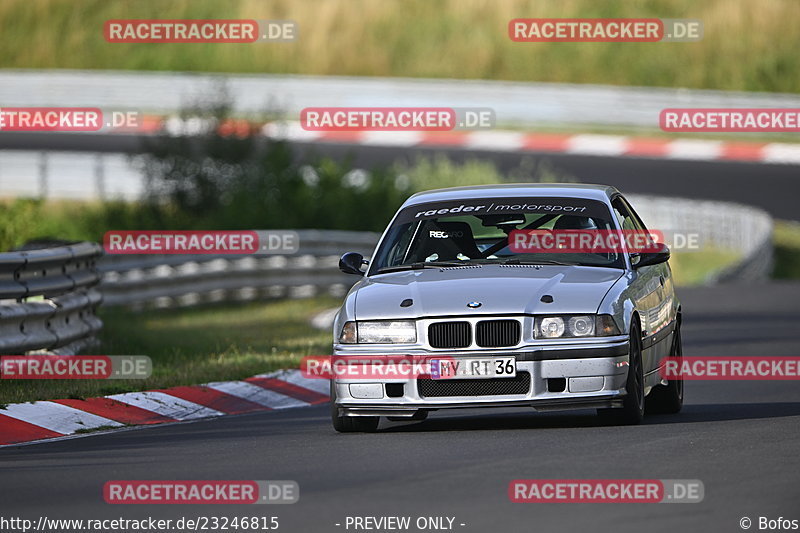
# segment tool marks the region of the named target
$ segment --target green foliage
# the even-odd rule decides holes
[[[135,0],[5,0],[0,3],[0,25],[3,29],[3,45],[0,49],[0,68],[50,68],[228,72],[475,79],[677,87],[776,92],[800,92],[798,65],[800,3],[796,0],[622,0],[611,1],[581,0],[546,1],[538,0],[323,0],[226,0]],[[700,19],[704,24],[704,37],[697,43],[517,43],[508,38],[507,25],[512,18],[617,17],[651,17]],[[125,44],[105,42],[101,30],[108,19],[292,19],[299,24],[299,40],[285,43],[227,44]]]
[[[476,159],[455,162],[444,156],[423,157],[385,169],[372,170],[354,169],[349,162],[310,157],[302,160],[295,155],[287,144],[254,135],[242,137],[218,135],[219,125],[227,119],[229,106],[218,98],[188,111],[203,127],[190,136],[164,136],[150,141],[142,165],[147,181],[145,198],[136,203],[114,202],[96,204],[18,200],[8,202],[0,212],[0,245],[7,249],[34,238],[86,239],[100,241],[107,230],[189,229],[208,230],[259,229],[298,229],[307,228],[381,231],[401,203],[412,193],[435,188],[516,182],[576,182],[576,177],[555,171],[544,159],[524,158],[519,167],[502,174],[492,163]],[[673,264],[680,283],[700,283],[711,273],[737,259],[734,254],[724,253],[676,255]],[[778,250],[778,273],[784,276],[788,264],[796,263],[792,250],[786,245]],[[787,228],[783,242],[794,242]]]
[[[104,327],[101,333],[102,346],[96,351],[103,354],[140,354],[149,356],[153,363],[153,374],[145,380],[5,380],[0,388],[0,405],[30,401],[66,398],[81,399],[131,391],[148,390],[226,380],[236,380],[275,370],[298,367],[301,357],[308,355],[322,355],[331,353],[331,332],[314,329],[308,322],[317,312],[339,305],[337,300],[326,295],[316,298],[245,304],[228,304],[203,308],[172,310],[160,310],[138,313],[114,308],[101,310]]]
[[[776,221],[774,229],[773,240],[775,248],[773,277],[779,279],[800,279],[800,224],[796,221]]]

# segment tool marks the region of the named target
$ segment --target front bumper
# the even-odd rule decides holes
[[[616,407],[621,406],[625,392],[628,364],[628,340],[607,342],[536,346],[526,346],[512,350],[436,352],[422,350],[413,352],[405,351],[403,355],[463,357],[515,356],[518,376],[525,371],[530,375],[530,384],[526,391],[498,394],[475,394],[474,390],[468,394],[424,395],[417,379],[334,379],[336,402],[341,415],[410,417],[421,410],[486,407],[531,407],[539,411]],[[364,356],[363,347],[348,350],[337,344],[336,356]]]

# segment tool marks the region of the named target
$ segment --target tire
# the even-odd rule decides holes
[[[673,379],[666,385],[659,385],[655,387],[648,396],[646,404],[647,414],[675,414],[681,411],[683,403],[684,393],[684,384],[683,380]],[[670,352],[670,356],[678,358],[682,358],[682,344],[680,328],[679,323],[673,338],[673,343]]]
[[[330,400],[332,425],[336,431],[341,433],[364,432],[375,432],[379,424],[380,418],[376,416],[360,416],[356,417],[346,416],[340,416],[336,401],[335,388],[331,380],[330,393]]]
[[[626,383],[626,394],[623,400],[623,408],[599,409],[597,412],[603,422],[613,425],[636,425],[642,422],[644,415],[645,400],[644,393],[644,378],[641,343],[641,336],[638,324],[634,324],[630,333],[629,365]]]

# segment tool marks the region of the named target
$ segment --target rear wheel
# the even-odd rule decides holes
[[[644,394],[644,378],[641,343],[641,335],[638,325],[634,324],[630,333],[629,365],[626,383],[626,394],[623,400],[623,408],[598,409],[598,414],[604,422],[614,425],[633,425],[641,423],[643,418],[645,401]]]
[[[351,432],[375,432],[379,424],[379,417],[375,416],[344,416],[339,414],[339,410],[336,404],[336,399],[335,386],[331,380],[330,391],[330,395],[331,417],[333,426],[336,431],[344,433]]]
[[[657,414],[674,414],[680,412],[682,408],[684,393],[684,384],[683,380],[677,379],[670,379],[667,385],[659,385],[655,387],[648,396],[646,404],[647,412]],[[682,361],[682,343],[681,338],[680,325],[678,325],[674,334],[672,346],[669,355]]]

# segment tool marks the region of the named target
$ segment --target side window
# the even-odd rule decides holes
[[[647,230],[646,226],[630,204],[629,204],[625,198],[619,197],[619,199],[624,206],[625,206],[633,221],[636,226],[636,229]]]
[[[628,205],[621,197],[618,197],[612,201],[612,206],[620,226],[624,230],[640,230],[644,229],[634,216]]]
[[[638,234],[640,232],[645,233],[648,242],[652,243],[653,239],[649,232],[642,221],[624,198],[619,196],[612,201],[612,205],[615,214],[623,231],[633,231]]]
[[[409,244],[414,235],[419,223],[407,223],[394,229],[391,234],[387,236],[387,240],[394,243],[386,252],[386,265],[390,266],[402,264],[408,249]]]

